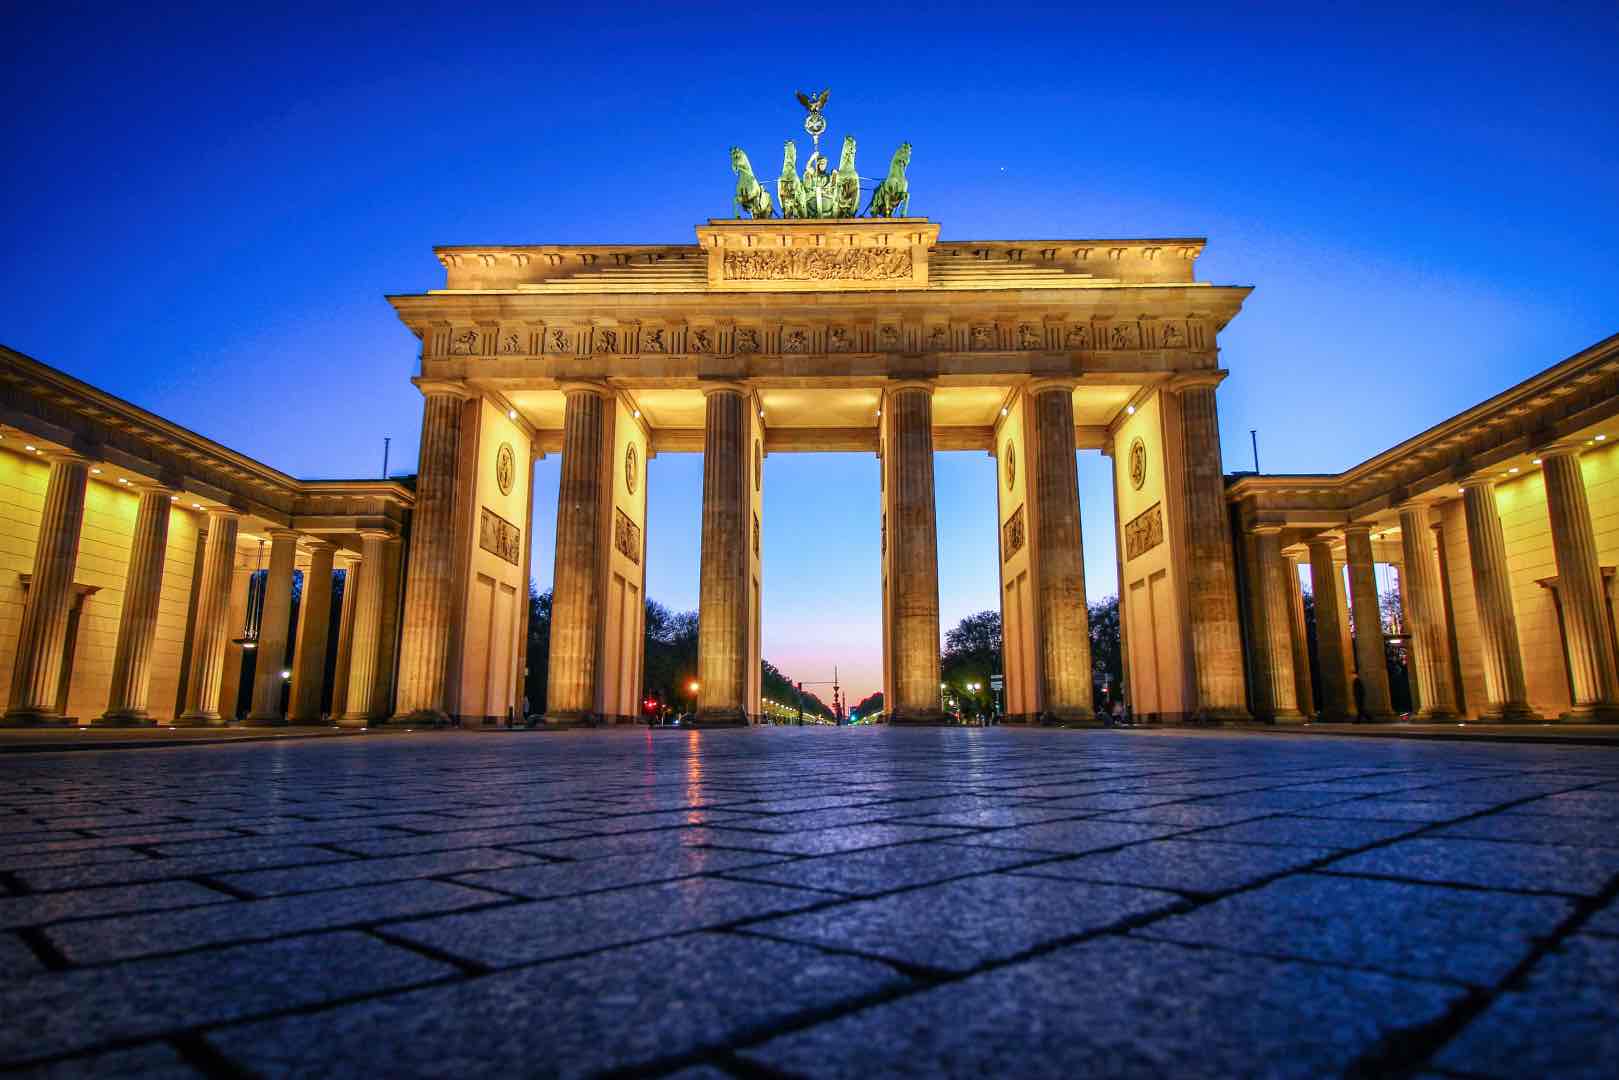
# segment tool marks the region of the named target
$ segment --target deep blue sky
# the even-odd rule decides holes
[[[433,243],[691,242],[694,222],[728,213],[731,144],[772,168],[782,139],[802,132],[793,90],[831,85],[830,135],[856,134],[869,173],[905,138],[913,143],[913,212],[941,221],[945,238],[1207,236],[1202,278],[1258,288],[1223,338],[1222,432],[1228,469],[1249,465],[1248,428],[1258,427],[1266,471],[1339,470],[1619,329],[1619,7],[1611,3],[1442,11],[1210,7],[1182,16],[1161,5],[1104,11],[1062,6],[816,5],[804,19],[780,14],[799,5],[530,5],[510,17],[416,4],[351,17],[326,4],[274,18],[203,9],[12,7],[3,44],[0,206],[8,256],[0,264],[0,340],[298,476],[367,475],[378,470],[383,435],[394,436],[395,466],[414,462],[421,400],[410,384],[417,346],[381,297],[440,284]],[[880,670],[875,462],[856,455],[775,456],[767,465],[766,655],[806,680],[839,662],[854,698],[875,687]],[[991,461],[982,455],[942,454],[937,461],[944,624],[996,602]],[[650,595],[678,607],[695,607],[700,459],[669,455],[650,463]],[[1116,589],[1105,465],[1081,454],[1089,590],[1097,598]],[[557,461],[541,462],[536,491],[536,577],[549,584]]]

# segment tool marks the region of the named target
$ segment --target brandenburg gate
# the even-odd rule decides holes
[[[878,456],[880,475],[884,688],[891,722],[939,722],[939,599],[933,452],[983,451],[995,457],[1008,716],[1082,723],[1092,719],[1092,685],[1075,450],[1099,450],[1113,457],[1125,635],[1138,670],[1137,708],[1168,718],[1246,716],[1243,658],[1216,416],[1217,338],[1250,290],[1196,281],[1201,239],[941,241],[939,225],[919,217],[757,218],[706,221],[689,245],[441,246],[444,288],[389,299],[423,346],[418,386],[426,398],[400,651],[397,715],[494,722],[512,707],[525,663],[549,663],[548,723],[632,722],[639,711],[647,543],[645,462],[661,453],[703,453],[698,723],[739,726],[759,716],[763,458],[774,453],[857,450]],[[550,658],[524,657],[533,460],[561,453]]]

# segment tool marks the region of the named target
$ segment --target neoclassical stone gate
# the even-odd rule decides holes
[[[885,697],[894,723],[939,721],[939,618],[933,452],[976,449],[996,457],[1007,711],[1014,720],[1090,721],[1091,678],[1075,450],[1098,450],[1114,459],[1121,609],[1135,709],[1167,719],[1245,716],[1246,686],[1216,418],[1217,338],[1250,290],[1193,280],[1201,239],[939,241],[939,226],[924,219],[714,220],[697,227],[697,244],[439,247],[446,287],[390,300],[423,345],[419,386],[426,398],[400,657],[398,714],[499,723],[518,702],[525,664],[550,662],[548,723],[631,722],[639,711],[647,536],[645,463],[658,453],[704,453],[698,712],[702,724],[746,724],[759,715],[763,457],[793,451],[868,451],[881,458]],[[550,657],[524,657],[533,460],[561,453]]]

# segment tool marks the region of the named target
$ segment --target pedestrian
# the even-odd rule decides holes
[[[1111,708],[1111,721],[1114,726],[1123,726],[1125,715],[1125,710],[1122,698],[1115,698]]]

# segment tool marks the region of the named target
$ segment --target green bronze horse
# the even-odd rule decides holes
[[[853,136],[845,136],[839,165],[836,174],[832,217],[848,218],[857,217],[860,211],[859,202],[860,197],[859,178],[855,165],[856,142]]]
[[[730,152],[732,167],[738,178],[734,199],[734,207],[755,219],[774,217],[774,210],[770,195],[757,180],[745,153],[740,147],[733,147]]]
[[[868,215],[874,216],[893,217],[900,213],[902,205],[908,211],[908,185],[904,172],[910,161],[912,146],[907,142],[903,142],[893,156],[889,173],[874,191],[867,209]]]
[[[777,186],[777,192],[783,218],[802,218],[807,216],[805,192],[796,170],[796,145],[794,141],[786,140],[782,170]]]

